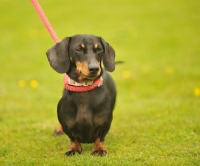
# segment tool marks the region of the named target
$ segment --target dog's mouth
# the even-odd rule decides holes
[[[78,80],[81,82],[93,81],[97,79],[101,73],[100,63],[99,66],[95,64],[95,65],[89,67],[89,66],[88,62],[76,62],[76,71],[79,76],[78,75]]]
[[[91,74],[87,75],[89,74],[84,74],[84,73],[80,71],[80,74],[84,76],[86,80],[87,79],[92,81],[95,80],[98,76],[98,74]]]

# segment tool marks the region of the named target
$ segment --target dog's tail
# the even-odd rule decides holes
[[[123,64],[125,62],[123,61],[116,61],[115,64]]]

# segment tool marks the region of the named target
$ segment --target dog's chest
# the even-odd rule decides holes
[[[65,109],[63,109],[63,113],[66,114],[66,118],[74,124],[74,122],[78,122],[79,123],[80,121],[86,123],[94,123],[95,119],[101,118],[101,116],[108,116],[105,114],[110,113],[109,109],[105,109],[106,107],[108,108],[111,102],[109,101],[108,100],[108,95],[106,95],[106,94],[103,87],[99,87],[99,89],[96,89],[88,92],[80,93],[75,93],[67,92],[67,93],[63,99],[61,105],[63,104],[65,105]]]
[[[110,121],[107,119],[110,118],[111,110],[109,109],[104,109],[106,104],[105,101],[107,96],[104,91],[103,89],[95,90],[97,91],[93,91],[81,93],[68,93],[69,98],[66,98],[65,103],[67,99],[68,105],[67,103],[68,107],[65,110],[65,123],[73,136],[82,142],[90,142],[94,141],[97,130],[98,126],[103,126],[106,122]]]
[[[87,92],[80,92],[82,93],[76,92],[68,92],[68,94],[70,97],[69,99],[74,103],[77,105],[85,107],[86,106],[93,106],[101,104],[104,100],[106,96],[105,90],[104,87],[99,87],[95,89]]]

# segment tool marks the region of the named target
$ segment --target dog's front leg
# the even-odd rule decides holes
[[[103,156],[107,154],[107,151],[106,150],[104,141],[101,141],[100,138],[97,138],[95,142],[94,141],[94,146],[92,154],[93,155]]]
[[[80,143],[76,140],[72,141],[71,139],[70,144],[69,150],[64,154],[67,156],[71,156],[76,154],[74,153],[78,153],[81,154],[82,148]]]

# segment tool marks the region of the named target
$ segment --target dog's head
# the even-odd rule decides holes
[[[101,37],[97,37],[93,35],[74,35],[76,36],[68,37],[64,38],[63,40],[55,45],[47,51],[47,57],[52,68],[59,73],[67,73],[71,78],[80,82],[82,82],[86,80],[91,81],[89,80],[94,80],[101,75],[102,71],[101,64],[102,57],[103,59],[103,63],[106,70],[110,72],[114,71],[115,67],[115,61],[114,63],[115,56],[115,52],[113,48],[106,42]]]

